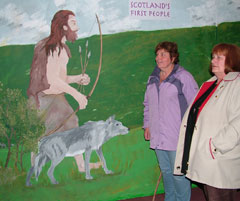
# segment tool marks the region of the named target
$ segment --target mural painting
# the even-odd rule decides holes
[[[160,173],[155,153],[150,148],[149,141],[144,140],[143,122],[144,96],[148,79],[155,66],[155,46],[162,41],[174,41],[178,46],[180,65],[190,72],[199,86],[211,76],[208,72],[212,46],[221,42],[233,43],[239,46],[240,42],[238,35],[240,27],[240,4],[238,0],[225,0],[217,3],[213,0],[207,2],[188,0],[183,3],[170,0],[156,0],[146,1],[134,0],[114,1],[102,0],[94,1],[56,0],[36,2],[32,1],[1,1],[0,20],[0,59],[1,63],[0,86],[0,186],[0,200],[118,200],[153,195]],[[164,193],[164,188],[161,179],[156,193]],[[14,195],[10,193],[14,188]]]

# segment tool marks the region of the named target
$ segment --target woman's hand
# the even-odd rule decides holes
[[[151,137],[149,128],[145,128],[144,133],[145,140],[150,140],[150,136]]]

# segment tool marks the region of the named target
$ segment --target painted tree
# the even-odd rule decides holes
[[[44,126],[38,114],[36,108],[30,108],[27,100],[22,94],[21,90],[17,89],[9,89],[8,87],[6,90],[0,82],[0,98],[1,102],[0,107],[0,137],[4,139],[7,143],[8,151],[4,167],[7,168],[11,157],[14,156],[14,166],[16,169],[19,163],[22,170],[23,168],[22,159],[23,155],[27,152],[36,150],[37,146],[37,141],[39,137],[44,133]],[[11,145],[14,144],[14,146]]]

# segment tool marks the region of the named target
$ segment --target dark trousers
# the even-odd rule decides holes
[[[236,200],[236,196],[237,190],[235,189],[221,189],[217,188],[204,184],[203,187],[204,194],[207,201],[238,201]]]

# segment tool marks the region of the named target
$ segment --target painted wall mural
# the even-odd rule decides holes
[[[40,2],[31,1],[3,0],[0,2],[1,8],[0,14],[1,22],[1,28],[0,39],[1,45],[18,44],[34,44],[49,34],[51,20],[56,11],[62,9],[67,9],[73,11],[76,15],[79,26],[78,38],[85,38],[98,33],[98,27],[93,25],[96,23],[95,14],[98,14],[101,21],[103,35],[136,30],[146,30],[144,31],[191,27],[200,26],[217,25],[223,22],[228,22],[239,21],[239,0],[226,0],[220,1],[214,0],[206,1],[202,0],[198,1],[186,0],[184,2],[169,0],[156,1],[124,0],[120,2],[113,0],[92,0],[86,1],[82,0],[78,1],[74,0],[44,0]],[[158,8],[150,7],[152,14],[155,9],[163,10],[160,5],[165,5],[164,11],[166,16],[169,9],[170,18],[164,20],[152,21],[152,19],[134,19],[134,15],[130,13],[132,9],[139,12],[147,10],[150,6],[150,3],[158,2]]]
[[[0,200],[121,200],[149,195],[153,195],[160,172],[154,152],[149,149],[149,142],[144,140],[142,127],[143,119],[143,101],[147,80],[155,65],[155,45],[161,41],[172,41],[178,44],[181,65],[191,72],[199,85],[209,77],[208,68],[211,57],[210,53],[213,46],[218,43],[225,42],[240,45],[239,35],[240,25],[240,2],[236,0],[185,1],[161,0],[87,0],[52,0],[34,1],[2,0],[0,10],[0,135]],[[163,185],[161,181],[157,193],[164,193]]]

